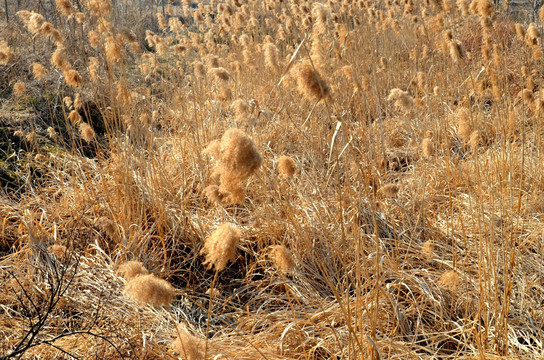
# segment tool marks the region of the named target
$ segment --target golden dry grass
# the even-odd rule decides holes
[[[0,158],[0,359],[19,356],[23,358],[306,359],[483,359],[536,358],[542,355],[544,268],[543,125],[544,113],[542,24],[512,18],[515,8],[486,1],[257,1],[165,2],[164,7],[97,0],[82,1],[56,0],[54,9],[10,0],[0,23],[0,143],[3,149]]]

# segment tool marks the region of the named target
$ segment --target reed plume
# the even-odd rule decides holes
[[[318,101],[330,96],[330,89],[326,82],[322,79],[320,75],[309,62],[301,62],[294,69],[294,74],[297,84],[298,91],[305,97],[310,100]]]
[[[206,191],[207,195],[213,195],[210,199],[215,200],[220,198],[224,199],[224,203],[237,203],[244,199],[244,193],[243,184],[261,165],[262,159],[253,142],[244,132],[238,129],[229,129],[222,137],[220,141],[212,141],[203,152],[215,158],[216,164],[213,169],[213,174],[219,176],[220,184],[219,188],[210,188]],[[229,194],[222,196],[216,196],[219,194]]]
[[[188,331],[184,325],[178,324],[176,327],[176,339],[171,345],[172,348],[184,358],[182,359],[191,360],[203,360],[205,351],[205,343],[204,339],[197,337],[193,335]]]
[[[273,259],[274,265],[280,272],[287,273],[292,272],[295,268],[296,264],[295,260],[291,251],[282,245],[277,245],[272,247],[270,251],[270,257]]]
[[[35,79],[40,81],[44,79],[45,77],[45,70],[44,66],[39,63],[33,63],[32,65],[32,69]]]
[[[142,275],[136,276],[128,280],[125,289],[126,294],[132,297],[141,304],[148,304],[152,306],[167,306],[171,304],[175,296],[176,292],[170,283],[151,274]]]
[[[277,161],[277,168],[280,175],[284,178],[289,178],[293,177],[297,169],[297,166],[295,162],[291,157],[287,156],[281,156]]]
[[[205,255],[205,259],[204,264],[209,268],[214,267],[216,272],[220,272],[225,269],[228,262],[234,260],[238,243],[240,239],[240,230],[229,223],[223,223],[205,239],[203,248],[200,253]]]
[[[147,275],[148,273],[147,269],[145,268],[141,262],[132,260],[134,261],[128,261],[122,264],[117,270],[117,274],[122,277],[126,280],[131,280],[131,279],[141,275]]]

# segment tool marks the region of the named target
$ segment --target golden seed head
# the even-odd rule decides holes
[[[272,259],[276,268],[277,269],[282,272],[287,273],[291,272],[295,269],[296,263],[291,251],[282,245],[275,245],[270,251],[270,256]]]
[[[291,157],[287,156],[281,156],[277,161],[277,168],[280,175],[284,178],[289,178],[293,177],[297,169],[297,166],[295,162]]]
[[[214,267],[215,271],[218,272],[224,270],[228,262],[234,260],[239,240],[240,240],[240,230],[234,227],[229,223],[223,223],[205,239],[204,246],[201,251],[201,254],[204,254],[206,258],[204,264],[209,268]]]
[[[129,280],[137,276],[144,275],[148,274],[148,272],[141,262],[137,261],[127,261],[118,267],[117,274],[122,277],[126,280]]]
[[[24,82],[19,80],[19,81],[16,82],[13,87],[13,93],[17,96],[23,95],[26,91],[27,90],[26,86]]]
[[[125,293],[133,298],[141,304],[146,304],[157,307],[158,306],[167,306],[171,304],[176,294],[175,290],[170,283],[151,274],[142,275],[136,276],[128,280],[125,289]]]

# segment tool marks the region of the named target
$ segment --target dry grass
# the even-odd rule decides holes
[[[139,2],[84,1],[56,0],[52,7],[11,0],[0,22],[0,184],[0,356],[24,358],[305,359],[432,359],[537,358],[543,354],[544,236],[543,118],[544,112],[542,23],[515,22],[507,5],[495,7],[489,0],[428,2],[420,1],[226,1],[135,6]]]

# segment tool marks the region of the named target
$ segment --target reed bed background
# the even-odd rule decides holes
[[[493,3],[488,0],[286,1],[165,2],[89,0],[23,1],[6,1],[0,24],[0,181],[3,189],[0,199],[0,359],[116,358],[145,359],[500,359],[542,357],[544,316],[543,191],[544,110],[542,24],[544,13],[523,12],[519,4]]]

